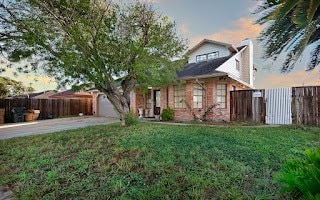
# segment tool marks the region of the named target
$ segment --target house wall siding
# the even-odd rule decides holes
[[[245,45],[248,47],[244,50],[243,54],[243,58],[244,66],[247,66],[242,71],[242,75],[241,79],[246,82],[252,86],[253,86],[253,50],[253,44],[251,40],[247,39],[246,39],[241,42],[241,45]]]
[[[250,84],[250,70],[249,72],[250,68],[250,52],[249,48],[247,48],[243,51],[242,55],[243,54],[242,58],[243,66],[241,69],[241,80],[245,81],[246,83]]]
[[[225,46],[216,44],[209,43],[205,43],[207,44],[204,44],[189,55],[189,59],[188,62],[191,63],[195,63],[196,61],[196,56],[199,55],[205,54],[217,51],[219,51],[219,57],[223,57],[228,56],[231,54],[230,52]]]
[[[232,75],[239,79],[241,79],[242,73],[243,68],[246,68],[246,63],[243,62],[241,54],[243,53],[241,52],[239,52],[236,54],[227,61],[221,65],[221,66],[216,69],[218,71],[224,72]],[[236,60],[238,60],[240,64],[240,70],[237,70],[236,67]]]

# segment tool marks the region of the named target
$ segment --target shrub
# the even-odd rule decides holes
[[[125,119],[126,126],[130,126],[134,125],[138,123],[138,118],[131,112],[129,112],[129,113],[125,115],[124,119]]]
[[[297,160],[291,161],[285,164],[283,168],[280,172],[276,177],[276,181],[277,181],[283,184],[284,189],[290,192],[294,192],[304,196],[305,198],[310,199],[320,199],[320,148],[315,150],[306,150],[306,158],[303,160]]]
[[[162,120],[165,121],[172,121],[174,118],[174,110],[170,108],[166,108],[168,109],[163,109],[161,116]]]

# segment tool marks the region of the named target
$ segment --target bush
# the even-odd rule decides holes
[[[161,116],[162,120],[165,121],[172,121],[174,118],[174,110],[170,108],[166,108],[168,109],[163,109]]]
[[[306,150],[306,158],[303,160],[296,160],[286,163],[284,167],[276,177],[276,181],[282,183],[285,190],[292,192],[298,193],[298,194],[303,196],[308,199],[320,199],[320,148],[315,150]]]
[[[124,118],[126,126],[130,126],[135,125],[139,122],[137,117],[131,112],[127,114],[126,114]]]

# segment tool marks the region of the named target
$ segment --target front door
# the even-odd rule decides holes
[[[154,115],[160,115],[160,98],[161,98],[160,94],[160,90],[154,90]]]

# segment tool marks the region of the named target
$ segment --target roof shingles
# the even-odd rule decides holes
[[[206,75],[210,75],[216,73],[221,73],[215,70],[234,55],[232,53],[232,55],[215,59],[211,60],[194,63],[190,63],[186,65],[182,71],[177,72],[178,78],[182,79],[188,77],[194,77]]]

